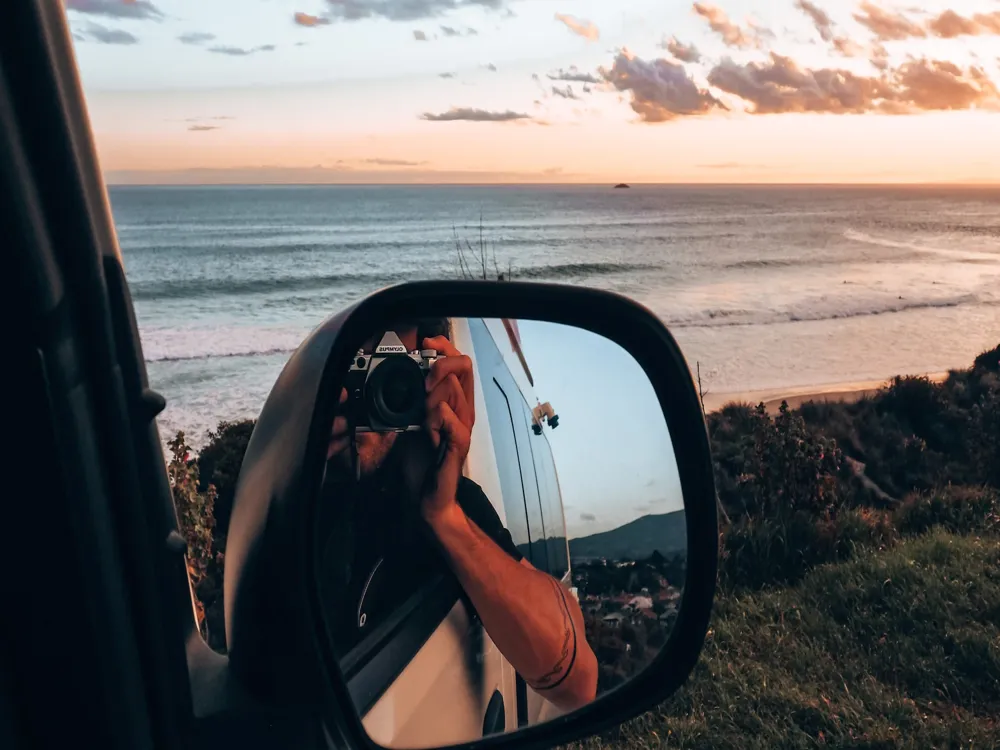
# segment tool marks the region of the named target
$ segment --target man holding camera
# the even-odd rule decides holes
[[[525,681],[560,709],[573,710],[595,699],[598,662],[585,637],[583,615],[575,598],[557,579],[533,567],[520,553],[482,489],[462,474],[475,422],[475,380],[472,360],[458,351],[448,337],[446,321],[401,323],[393,329],[407,350],[435,350],[439,355],[426,373],[426,417],[422,432],[358,432],[352,437],[347,417],[338,416],[333,425],[328,452],[329,493],[323,500],[334,520],[325,561],[337,599],[346,589],[348,601],[359,599],[358,611],[342,612],[341,635],[352,629],[356,639],[376,612],[379,587],[395,593],[382,597],[382,609],[396,604],[443,564],[453,572],[494,643]],[[371,352],[382,335],[365,343],[364,352]]]

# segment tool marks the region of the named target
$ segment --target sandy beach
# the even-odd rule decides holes
[[[826,386],[813,386],[726,393],[707,393],[704,397],[705,409],[710,412],[718,411],[728,404],[737,403],[764,404],[769,413],[776,413],[784,400],[793,410],[810,401],[823,402],[845,402],[850,403],[875,394],[879,390],[889,384],[890,379],[833,384]],[[946,380],[948,373],[927,373],[928,378],[935,382]]]

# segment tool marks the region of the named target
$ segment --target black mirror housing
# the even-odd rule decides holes
[[[602,731],[635,716],[671,695],[685,682],[698,659],[708,628],[716,581],[718,540],[716,493],[705,419],[689,367],[669,331],[649,310],[621,295],[569,285],[479,281],[408,282],[376,292],[323,322],[296,350],[279,376],[262,411],[247,450],[237,488],[228,537],[225,570],[226,628],[232,674],[258,701],[323,716],[328,731],[351,746],[378,748],[364,731],[330,645],[317,592],[317,572],[312,535],[331,424],[342,382],[361,341],[371,332],[419,311],[420,316],[529,319],[576,326],[612,340],[632,355],[650,379],[674,441],[686,507],[687,575],[676,625],[657,659],[634,679],[573,713],[512,733],[485,737],[464,747],[550,747]],[[559,418],[553,414],[543,423],[555,429]]]

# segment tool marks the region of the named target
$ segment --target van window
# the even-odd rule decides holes
[[[557,578],[562,578],[568,570],[568,551],[562,502],[555,465],[550,446],[544,434],[536,435],[532,434],[531,444],[546,532],[546,548],[550,574]]]
[[[508,529],[515,544],[520,548],[530,544],[531,534],[529,529],[523,478],[520,466],[519,454],[510,402],[505,391],[495,379],[484,388],[495,454],[499,474]]]
[[[525,496],[518,452],[518,442],[515,435],[514,406],[517,402],[512,400],[510,394],[519,399],[517,387],[506,368],[506,364],[484,322],[480,320],[469,320],[469,326],[476,353],[477,377],[482,385],[503,497],[503,503],[506,519],[505,524],[515,544],[529,559],[528,550],[531,540],[529,533]]]
[[[528,525],[531,542],[529,558],[533,565],[542,571],[549,572],[550,568],[546,546],[547,532],[540,497],[540,490],[533,457],[532,447],[531,414],[526,402],[519,394],[518,399],[518,414],[515,418],[515,432],[517,437],[518,453],[521,458],[520,466],[525,492],[525,501]]]

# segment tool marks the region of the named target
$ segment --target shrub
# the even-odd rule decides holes
[[[190,451],[183,432],[179,432],[169,443],[171,455],[167,470],[178,520],[179,529],[187,544],[186,563],[191,584],[196,594],[195,601],[198,627],[205,633],[206,600],[211,603],[210,592],[206,590],[206,582],[210,588],[217,561],[213,551],[214,505],[216,498],[215,488],[209,484],[203,492],[199,488],[199,465],[190,458]]]
[[[825,563],[851,559],[859,549],[883,549],[893,545],[897,536],[888,513],[866,509],[841,509],[834,515],[817,517],[803,511],[777,518],[743,518],[733,524],[722,539],[720,582],[724,589],[757,589],[772,585],[783,585],[797,583],[812,569]]]
[[[938,527],[957,534],[990,533],[1000,532],[1000,493],[988,487],[957,487],[949,486],[932,492],[910,495],[895,512],[895,524],[901,533],[907,535],[919,535]]]
[[[768,518],[803,511],[816,515],[826,514],[838,504],[837,491],[839,481],[847,477],[836,442],[808,430],[805,421],[783,403],[778,415],[772,419],[761,404],[755,408],[730,407],[711,417],[709,423],[720,499],[730,517]]]
[[[199,454],[198,461],[200,477],[199,488],[203,493],[209,485],[214,485],[217,496],[214,508],[216,523],[214,537],[217,548],[221,551],[225,551],[225,544],[234,498],[237,481],[245,452],[255,425],[254,419],[235,422],[221,421],[217,428],[209,433],[209,440]]]

